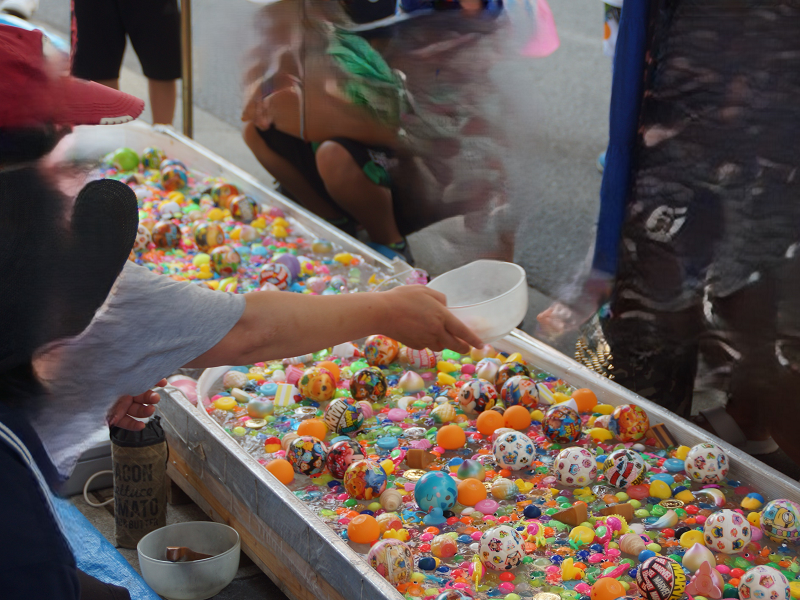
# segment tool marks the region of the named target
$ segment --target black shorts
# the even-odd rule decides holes
[[[318,195],[335,205],[335,201],[329,195],[317,167],[315,154],[319,144],[304,141],[296,137],[283,133],[272,126],[267,130],[257,130],[260,136],[271,150],[285,159],[301,172],[307,181]],[[334,138],[330,140],[339,144],[344,147],[369,179],[380,186],[391,189],[391,180],[389,171],[396,159],[390,149],[377,147],[370,147],[346,138]]]
[[[179,79],[181,75],[181,48],[180,15],[177,0],[72,0],[72,74],[80,78],[94,80],[118,79],[125,48],[127,34],[140,61],[144,75],[149,79],[167,81]]]

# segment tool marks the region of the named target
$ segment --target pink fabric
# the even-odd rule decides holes
[[[521,53],[525,56],[538,58],[549,56],[559,48],[560,42],[555,23],[552,11],[546,0],[536,0],[536,31]]]

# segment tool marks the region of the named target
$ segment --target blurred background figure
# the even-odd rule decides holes
[[[335,3],[315,2],[271,3],[262,10],[260,42],[245,80],[249,90],[244,116],[246,141],[258,159],[292,198],[351,234],[361,225],[377,249],[387,255],[411,258],[405,235],[454,215],[463,215],[468,228],[478,229],[505,210],[508,200],[506,165],[517,159],[504,131],[513,112],[504,110],[489,82],[489,70],[505,57],[520,52],[534,27],[532,7],[526,3],[499,4],[492,1],[373,3],[363,0]],[[502,258],[513,260],[515,221],[510,218],[496,218]]]
[[[769,10],[723,1],[712,5],[654,0],[646,3],[627,3],[622,13],[614,75],[608,167],[604,175],[598,231],[591,271],[584,281],[538,318],[543,331],[554,335],[583,324],[604,301],[609,300],[578,345],[579,355],[617,382],[683,416],[690,416],[698,368],[724,395],[724,403],[702,409],[696,421],[751,454],[770,454],[780,446],[796,463],[800,457],[794,426],[799,403],[786,397],[797,388],[796,337],[791,320],[797,305],[796,249],[800,236],[800,213],[796,175],[800,156],[790,139],[800,130],[800,114],[794,97],[800,89],[800,76],[791,63],[800,11],[789,3],[778,3]],[[770,38],[770,52],[754,41],[761,35]]]
[[[119,75],[126,44],[126,37],[130,39],[148,82],[150,104],[154,123],[172,125],[177,95],[176,82],[181,76],[181,49],[180,14],[177,0],[72,0],[72,74],[77,77],[98,82],[114,89],[119,89]]]

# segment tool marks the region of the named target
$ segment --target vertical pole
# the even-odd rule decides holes
[[[188,137],[193,137],[193,91],[192,68],[192,30],[191,7],[191,0],[181,0],[181,46],[182,68],[182,102],[183,124],[183,133]]]

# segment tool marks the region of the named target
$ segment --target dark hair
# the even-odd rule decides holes
[[[59,129],[53,125],[46,124],[38,127],[28,128],[0,128],[0,168],[15,163],[35,160],[48,154],[56,145],[61,137]]]

